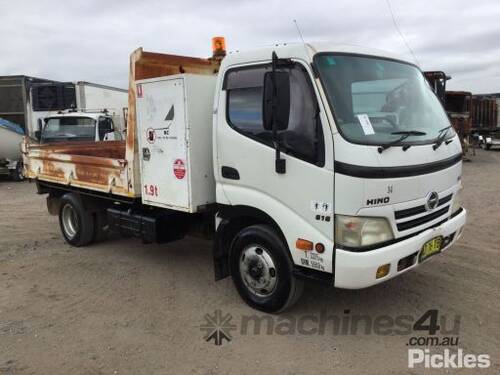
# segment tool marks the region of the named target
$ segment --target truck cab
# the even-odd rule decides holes
[[[121,139],[121,134],[115,130],[113,116],[108,115],[106,111],[93,113],[87,112],[70,111],[68,112],[63,112],[39,120],[39,129],[36,133],[36,137],[38,137],[41,143],[48,143],[74,141],[108,141]]]
[[[231,54],[224,58],[220,69],[214,109],[214,167],[217,201],[222,208],[218,215],[218,224],[230,227],[232,218],[242,215],[269,223],[286,243],[296,273],[317,279],[329,279],[336,287],[353,289],[371,286],[408,271],[431,256],[447,249],[460,237],[466,214],[460,203],[462,156],[460,142],[442,106],[417,66],[399,57],[375,50],[327,44],[309,44],[284,46]],[[288,123],[279,130],[265,127],[266,78],[274,71],[286,76],[290,86],[278,92],[273,104],[288,114]],[[254,302],[267,294],[266,283],[248,271],[239,290],[247,299]],[[276,267],[264,248],[260,255],[251,248],[241,251],[269,270]]]

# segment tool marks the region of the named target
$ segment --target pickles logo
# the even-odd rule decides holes
[[[491,362],[489,354],[476,354],[466,353],[459,346],[459,336],[460,316],[455,316],[452,329],[446,328],[447,324],[445,315],[440,315],[438,309],[432,309],[424,313],[413,325],[413,329],[415,333],[425,332],[426,336],[422,334],[411,336],[405,345],[412,347],[408,349],[408,368],[415,368],[419,367],[428,368],[442,368],[446,369],[463,368],[490,368]]]
[[[224,315],[221,310],[219,309],[215,311],[213,315],[205,314],[204,318],[206,322],[199,327],[201,331],[205,332],[204,338],[206,342],[213,341],[215,345],[219,346],[223,344],[224,339],[229,343],[232,339],[231,331],[236,330],[236,325],[231,322],[232,318],[232,315],[228,313]]]
[[[490,356],[487,354],[467,354],[460,348],[455,352],[449,349],[444,349],[443,353],[431,353],[430,349],[410,349],[408,353],[408,367],[413,368],[421,366],[425,368],[443,368],[447,369],[452,368],[489,368],[491,364]]]

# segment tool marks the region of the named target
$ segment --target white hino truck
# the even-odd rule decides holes
[[[441,105],[417,65],[382,51],[322,43],[282,45],[225,55],[222,40],[215,40],[214,56],[206,59],[162,54],[135,50],[130,59],[128,128],[125,141],[32,144],[26,137],[23,147],[26,176],[36,181],[39,194],[47,194],[48,211],[59,216],[61,231],[67,243],[80,247],[102,239],[109,230],[141,238],[146,242],[176,241],[187,235],[202,234],[213,241],[215,280],[231,276],[242,299],[254,308],[273,313],[282,311],[298,300],[305,279],[356,290],[378,284],[413,269],[436,254],[445,253],[461,235],[467,215],[460,203],[462,156],[461,145]]]

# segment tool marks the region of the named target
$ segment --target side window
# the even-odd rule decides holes
[[[247,68],[231,71],[226,75],[227,105],[228,122],[235,128],[245,134],[264,139],[271,133],[263,129],[262,120],[262,101],[264,76],[265,72],[270,70],[269,66],[265,67]]]
[[[300,159],[323,166],[324,156],[324,149],[323,136],[319,119],[318,108],[309,78],[304,68],[297,63],[288,69],[290,76],[290,92],[291,109],[288,129],[277,133],[283,151]],[[251,68],[243,68],[227,72],[224,88],[227,92],[227,119],[230,125],[238,131],[255,140],[273,147],[272,132],[264,129],[262,122],[262,107],[264,74],[271,69],[270,65]]]

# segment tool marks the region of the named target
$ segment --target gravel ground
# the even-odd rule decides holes
[[[72,248],[61,239],[57,218],[47,215],[44,196],[35,195],[35,184],[0,181],[0,374],[225,374],[422,373],[422,368],[408,369],[408,342],[412,336],[427,336],[425,332],[407,332],[403,334],[360,330],[356,334],[333,332],[333,323],[327,323],[324,333],[307,334],[291,324],[301,318],[305,321],[309,316],[334,315],[341,318],[363,315],[373,320],[384,315],[393,320],[405,314],[414,321],[429,309],[437,309],[450,328],[456,316],[460,323],[450,335],[459,338],[459,346],[466,353],[488,353],[493,365],[479,373],[499,373],[500,349],[500,152],[480,150],[471,163],[464,164],[464,206],[469,210],[468,224],[460,241],[445,254],[434,257],[416,270],[378,286],[358,291],[338,290],[314,284],[307,285],[300,302],[284,316],[269,318],[250,309],[239,298],[230,279],[214,283],[210,241],[191,239],[164,245],[143,245],[140,240],[115,238],[86,248]],[[221,318],[229,320],[223,331],[231,335],[232,341],[222,340],[222,346],[205,341],[203,327],[221,309]],[[252,330],[242,333],[242,322],[252,317],[272,319],[272,335],[265,328],[258,335]],[[431,353],[443,353],[443,347],[431,347]],[[304,328],[315,327],[309,319]]]

